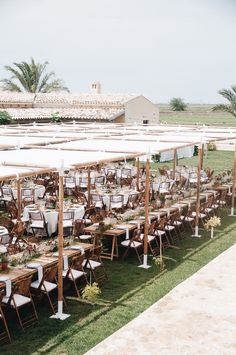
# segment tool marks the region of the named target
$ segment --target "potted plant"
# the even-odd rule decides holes
[[[165,267],[165,266],[162,255],[154,257],[153,256],[153,260],[156,266],[159,267],[161,273],[164,269]]]
[[[96,284],[95,282],[91,285],[86,285],[86,286],[82,292],[82,298],[94,304],[96,301],[98,297],[101,293],[100,287],[99,289],[97,282]]]
[[[221,219],[219,217],[213,216],[215,217],[211,217],[206,223],[205,226],[207,230],[211,229],[211,237],[213,240],[214,234],[214,228],[221,225]]]
[[[1,256],[1,267],[2,271],[4,271],[8,270],[9,259],[7,253],[3,253]]]

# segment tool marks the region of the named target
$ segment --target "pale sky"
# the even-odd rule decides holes
[[[89,92],[89,83],[94,80],[101,81],[103,93],[141,93],[155,102],[167,102],[173,97],[183,97],[187,102],[200,103],[214,103],[222,100],[216,92],[222,88],[227,88],[236,83],[236,0],[41,0],[0,0],[0,79],[7,76],[3,67],[17,61],[27,61],[32,57],[37,61],[49,61],[50,65],[48,69],[55,71],[58,77],[62,78],[72,92]]]

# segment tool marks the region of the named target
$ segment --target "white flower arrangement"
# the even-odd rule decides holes
[[[221,225],[221,221],[220,217],[213,216],[215,217],[212,217],[207,221],[205,225],[207,230],[211,228],[214,228]]]
[[[110,217],[105,217],[103,221],[105,225],[112,225],[117,224],[118,220],[117,219],[113,217],[114,218]]]

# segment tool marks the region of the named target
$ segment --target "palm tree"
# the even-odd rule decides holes
[[[182,100],[184,99],[178,98],[172,98],[170,102],[170,106],[173,111],[185,111],[187,107],[187,104]]]
[[[69,92],[68,88],[63,85],[63,80],[55,78],[55,74],[53,71],[49,72],[46,72],[46,68],[49,63],[47,61],[41,64],[35,62],[32,57],[30,63],[25,62],[17,63],[13,63],[14,67],[9,66],[5,66],[5,69],[13,75],[9,79],[5,79],[1,80],[2,84],[2,89],[6,91],[22,92],[39,93],[47,93],[55,91],[65,91]]]
[[[228,100],[229,104],[221,104],[215,105],[212,109],[212,111],[220,111],[227,112],[231,114],[235,117],[236,117],[236,86],[231,86],[231,89],[223,89],[218,92],[221,95],[227,100]]]

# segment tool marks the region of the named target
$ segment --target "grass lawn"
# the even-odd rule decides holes
[[[215,174],[217,174],[225,169],[232,169],[233,165],[233,160],[234,152],[228,151],[208,151],[207,156],[205,155],[203,163],[204,167],[209,167],[214,170]],[[180,165],[193,166],[197,166],[198,162],[198,156],[194,156],[196,157],[179,159],[178,164]],[[171,161],[172,162],[156,163],[152,163],[151,166],[152,169],[156,169],[165,165],[166,166],[173,167],[173,162]]]
[[[165,262],[166,268],[161,274],[150,256],[149,261],[153,267],[147,270],[138,268],[137,260],[131,258],[126,261],[117,260],[105,262],[109,276],[109,280],[102,288],[102,294],[98,303],[94,306],[79,301],[71,296],[69,300],[67,312],[72,316],[63,322],[49,319],[50,311],[46,303],[37,307],[40,319],[39,324],[26,330],[23,335],[18,329],[17,324],[10,325],[10,330],[13,337],[13,344],[5,346],[0,348],[0,353],[7,355],[50,354],[83,354],[99,342],[110,335],[142,312],[166,294],[174,287],[201,268],[211,260],[236,242],[236,219],[231,217],[224,212],[221,226],[215,234],[215,238],[211,241],[209,232],[204,232],[201,239],[190,238],[190,233],[186,234],[184,239],[178,242],[179,249],[169,249],[164,251],[164,255],[170,257]],[[210,152],[207,162],[212,168],[217,169],[231,168],[233,155],[231,152]],[[182,159],[179,164],[195,164],[196,159]]]
[[[171,111],[167,105],[158,105],[160,112],[160,121],[165,122],[169,124],[198,124],[226,126],[236,126],[236,119],[231,115],[227,113],[221,112],[212,112],[211,109],[213,105],[189,105],[188,110],[183,112],[179,112]]]

